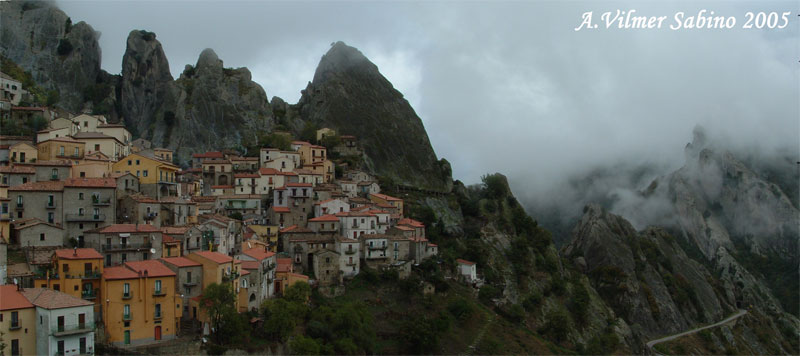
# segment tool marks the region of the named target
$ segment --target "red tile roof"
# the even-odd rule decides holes
[[[242,261],[242,268],[245,269],[255,270],[259,269],[260,265],[258,261]]]
[[[288,183],[284,186],[289,187],[312,187],[312,184],[310,183]]]
[[[163,277],[176,276],[176,273],[171,270],[158,260],[146,260],[144,261],[125,262],[125,266],[136,272],[148,273],[147,274],[148,277]]]
[[[259,174],[262,175],[279,175],[282,173],[281,172],[273,168],[268,168],[264,167],[266,168],[260,168],[259,170]]]
[[[469,261],[462,259],[457,259],[456,262],[460,264],[469,265],[473,265],[476,263],[474,262]]]
[[[165,258],[161,258],[161,261],[171,264],[178,267],[182,267],[203,266],[198,262],[194,261],[185,257],[169,257]]]
[[[115,267],[107,267],[104,269],[102,277],[106,280],[134,279],[139,277],[137,273],[123,266],[117,266]]]
[[[235,175],[234,173],[234,178],[257,178],[261,177],[257,174],[253,173],[236,173]]]
[[[424,224],[416,220],[408,218],[402,218],[404,219],[400,219],[397,223],[397,225],[407,225],[418,228],[424,228]]]
[[[36,172],[35,168],[30,166],[23,166],[15,165],[13,166],[0,166],[0,173],[9,174],[9,173],[18,174],[35,174]]]
[[[232,262],[232,257],[217,252],[209,251],[202,251],[198,252],[191,253],[197,255],[209,260],[218,264]]]
[[[144,224],[114,224],[100,229],[100,233],[108,234],[111,233],[125,233],[148,232],[160,232],[160,230],[152,225]]]
[[[259,261],[266,259],[275,255],[275,253],[270,251],[264,251],[263,249],[259,248],[250,248],[252,249],[244,250],[242,253]]]
[[[140,194],[135,194],[127,196],[129,197],[135,201],[139,203],[143,203],[154,204],[158,203],[158,201],[151,197]]]
[[[278,258],[277,261],[277,265],[276,272],[291,272],[292,270],[292,259],[290,258]]]
[[[211,152],[201,153],[197,153],[192,155],[193,158],[220,158],[220,159],[224,157],[223,153],[218,151],[209,151]]]
[[[76,249],[60,249],[55,251],[56,256],[60,259],[76,260],[85,259],[101,259],[104,257],[98,252],[92,248],[78,248]]]
[[[273,211],[279,213],[289,213],[290,211],[291,210],[287,207],[273,207]]]
[[[21,292],[25,298],[38,307],[53,310],[51,309],[56,309],[94,305],[94,303],[65,293],[44,288],[28,288]]]
[[[402,201],[402,199],[397,198],[389,196],[384,194],[376,193],[372,193],[371,196],[374,196],[380,199],[388,201]]]
[[[413,231],[416,230],[412,227],[407,226],[403,225],[398,225],[394,227],[396,228],[396,229],[404,231]]]
[[[322,216],[310,219],[309,222],[338,222],[339,218],[335,215],[331,214],[327,214]]]
[[[64,181],[43,181],[41,182],[30,182],[23,184],[14,186],[7,189],[10,191],[63,191],[64,185]]]
[[[64,184],[67,187],[76,187],[99,188],[116,188],[116,180],[112,178],[67,178]]]
[[[17,285],[0,285],[0,310],[8,310],[28,308],[33,308],[34,306],[23,294],[17,291]]]
[[[290,226],[280,230],[279,232],[282,233],[288,232],[298,228],[298,226],[296,225],[292,225]]]

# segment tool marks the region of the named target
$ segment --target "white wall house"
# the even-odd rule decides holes
[[[456,260],[458,267],[458,271],[468,282],[472,282],[477,280],[477,266],[475,262],[473,262],[461,259]]]
[[[352,277],[358,274],[360,270],[360,241],[353,239],[340,237],[336,239],[336,249],[340,254],[340,271],[342,271],[344,277]]]
[[[314,208],[314,216],[319,217],[324,215],[341,213],[350,211],[350,205],[345,201],[341,199],[329,199],[315,203]]]
[[[368,213],[350,212],[348,213],[339,213],[335,215],[340,219],[341,231],[341,236],[357,239],[359,236],[377,233],[377,216]]]
[[[49,289],[37,288],[30,288],[20,292],[36,307],[36,355],[85,355],[94,353],[95,328],[94,319],[94,303],[63,293]]]

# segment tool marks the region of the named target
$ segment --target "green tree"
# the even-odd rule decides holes
[[[320,355],[320,344],[312,338],[303,336],[304,335],[297,335],[290,343],[291,353],[295,355]]]
[[[221,284],[211,283],[203,292],[200,302],[200,306],[206,313],[211,321],[212,333],[215,343],[219,345],[233,341],[234,337],[247,331],[246,329],[242,330],[242,324],[237,320],[239,316],[235,308],[236,295],[235,295],[232,287],[228,284]]]
[[[264,331],[267,337],[272,341],[283,342],[293,331],[297,324],[296,318],[292,314],[287,301],[283,299],[272,299],[264,302],[263,309],[265,314]]]
[[[311,289],[309,284],[301,281],[294,284],[287,288],[284,293],[284,297],[287,301],[291,301],[303,303],[306,303],[311,294]]]
[[[306,122],[301,132],[300,137],[301,140],[309,142],[316,142],[316,132],[318,128],[315,124],[308,122]]]

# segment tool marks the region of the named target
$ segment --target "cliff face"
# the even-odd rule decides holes
[[[366,152],[368,168],[375,173],[388,176],[401,183],[447,192],[451,187],[450,168],[446,161],[438,161],[429,140],[421,120],[403,97],[367,58],[360,51],[337,41],[321,59],[312,81],[304,91],[297,105],[300,115],[306,121],[337,129],[340,134],[355,135]]]
[[[185,161],[192,152],[215,149],[240,147],[243,140],[254,140],[258,132],[268,130],[271,125],[271,111],[265,91],[251,80],[251,75],[246,68],[232,69],[224,68],[223,63],[210,48],[202,52],[195,66],[188,65],[178,80],[173,80],[167,59],[155,34],[144,31],[132,31],[128,37],[126,53],[123,59],[122,86],[120,97],[122,112],[128,126],[134,128],[138,134],[150,140],[157,146],[167,147],[176,150],[179,160]]]
[[[94,84],[101,72],[100,67],[101,54],[98,40],[99,34],[83,21],[74,25],[66,14],[47,2],[2,1],[0,5],[0,54],[30,72],[36,82],[45,89],[58,91],[60,95],[60,105],[74,111],[82,110],[84,103],[84,90]]]
[[[573,233],[573,241],[562,250],[564,256],[586,271],[593,287],[611,308],[630,325],[635,337],[634,349],[657,337],[687,330],[699,325],[720,321],[738,309],[747,309],[751,313],[741,327],[731,331],[737,335],[727,340],[717,340],[721,349],[746,350],[753,353],[795,353],[797,345],[792,342],[794,333],[784,330],[796,330],[797,319],[780,308],[765,286],[740,265],[722,248],[715,263],[709,267],[689,257],[677,239],[661,228],[650,228],[638,232],[622,217],[609,213],[597,205],[589,205]],[[757,334],[770,337],[753,337]]]

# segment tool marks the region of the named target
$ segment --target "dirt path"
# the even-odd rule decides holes
[[[736,313],[723,320],[714,324],[709,325],[697,328],[680,333],[668,336],[658,339],[647,342],[646,346],[651,350],[653,350],[653,346],[657,344],[673,340],[680,337],[696,333],[703,330],[719,326],[725,324],[742,316],[748,313],[746,310],[740,310]]]
[[[490,326],[494,323],[494,315],[487,312],[487,321],[473,341],[468,347],[463,355],[469,356],[473,354]]]

